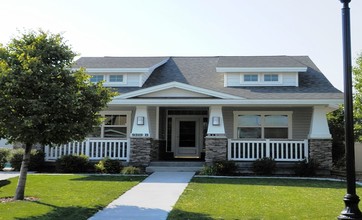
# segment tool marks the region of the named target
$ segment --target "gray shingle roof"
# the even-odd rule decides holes
[[[230,56],[224,57],[226,56],[220,56],[217,65],[217,67],[263,67],[267,68],[268,67],[304,67],[306,66],[302,64],[296,60],[291,57],[285,56]]]
[[[92,68],[149,68],[169,58],[167,57],[82,57],[76,61],[74,66],[72,67],[77,68],[81,67]]]
[[[334,87],[307,56],[279,56],[249,57],[243,56],[241,57],[171,57],[166,63],[155,69],[142,88],[134,87],[128,87],[118,88],[118,91],[122,94],[133,91],[175,81],[195,86],[249,99],[342,99],[343,95],[339,90]],[[299,87],[273,87],[269,86],[263,87],[224,87],[224,77],[222,73],[216,72],[216,67],[239,67],[239,65],[248,65],[248,67],[307,67],[307,72],[303,72],[299,73]],[[130,57],[126,58],[117,58],[122,64],[131,61],[133,67],[137,66],[137,60],[144,64],[145,60],[160,60],[165,58],[155,58],[151,57],[143,58],[135,58]],[[91,63],[92,60],[86,60],[90,58],[84,58],[83,63]],[[97,64],[97,67],[102,66],[103,69],[107,65],[103,64]],[[119,68],[121,64],[113,64],[111,67],[117,66]],[[91,58],[99,61],[103,59]]]

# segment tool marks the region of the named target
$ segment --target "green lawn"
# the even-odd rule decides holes
[[[232,179],[194,178],[180,198],[168,218],[169,220],[204,219],[228,219],[232,220],[239,219],[267,220],[271,219],[276,220],[295,219],[302,220],[306,219],[310,220],[335,219],[340,213],[344,207],[343,198],[345,194],[345,183],[328,181],[306,180],[268,179]],[[362,195],[362,188],[357,188],[358,195]]]
[[[120,195],[144,179],[144,177],[101,176],[69,175],[28,175],[27,185],[25,193],[27,197],[38,197],[39,201],[20,201],[4,203],[0,203],[0,220],[11,219],[42,219],[40,220],[51,219],[74,220],[87,219],[99,210],[103,208]],[[17,182],[17,178],[13,178],[5,181],[0,181],[0,197],[10,197],[14,195]]]

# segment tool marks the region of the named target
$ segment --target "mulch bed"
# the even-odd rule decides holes
[[[0,198],[0,203],[14,202],[15,201],[13,197],[7,197],[3,198]],[[40,198],[32,197],[26,197],[25,196],[24,201],[38,201],[39,199]]]

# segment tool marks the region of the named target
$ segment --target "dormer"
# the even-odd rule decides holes
[[[166,63],[169,58],[167,57],[82,57],[76,61],[76,63],[73,69],[77,69],[82,67],[86,68],[86,72],[91,75],[91,82],[95,83],[100,81],[104,81],[103,85],[107,87],[142,87],[143,85],[155,69]]]
[[[308,67],[290,57],[286,56],[252,56],[244,57],[240,57],[220,57],[216,69],[217,72],[224,74],[224,87],[257,86],[292,86],[299,87],[299,73],[306,72]]]

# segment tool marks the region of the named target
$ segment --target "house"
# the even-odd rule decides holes
[[[197,158],[208,163],[221,160],[244,161],[253,161],[259,158],[271,157],[280,162],[296,162],[304,159],[313,158],[319,162],[322,168],[328,170],[331,166],[331,136],[327,122],[326,114],[336,109],[343,101],[343,94],[330,83],[308,56],[216,56],[214,57],[82,57],[75,62],[74,70],[84,66],[91,77],[92,82],[104,81],[104,86],[115,88],[120,93],[108,105],[107,109],[101,113],[105,118],[104,123],[95,129],[88,139],[81,143],[75,143],[46,149],[46,160],[53,160],[64,154],[75,153],[88,155],[92,160],[107,157],[124,160],[132,164],[147,166],[151,161],[170,160],[177,158]]]

